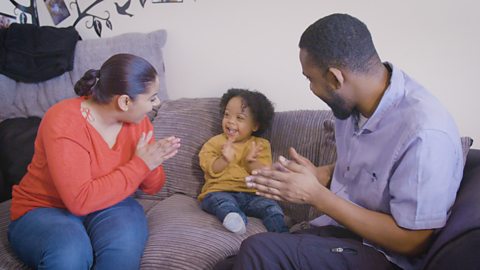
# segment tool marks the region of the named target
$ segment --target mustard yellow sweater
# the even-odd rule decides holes
[[[255,141],[256,145],[262,145],[262,150],[257,157],[257,161],[269,167],[272,163],[271,149],[269,141],[263,138],[253,136],[245,142],[232,144],[236,151],[235,159],[224,170],[218,173],[213,173],[212,166],[214,161],[222,155],[222,146],[227,142],[227,138],[224,134],[220,134],[213,137],[204,144],[199,154],[200,165],[204,173],[205,179],[205,183],[198,198],[201,201],[207,193],[221,191],[244,192],[255,192],[255,189],[247,188],[244,178],[252,173],[248,169],[245,159],[250,150],[252,141]]]

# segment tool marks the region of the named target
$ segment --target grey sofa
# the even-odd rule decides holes
[[[132,33],[106,39],[79,41],[76,49],[74,70],[51,80],[35,84],[26,84],[15,82],[0,74],[0,121],[14,117],[41,116],[50,106],[62,99],[73,96],[73,83],[89,68],[96,68],[113,53],[128,52],[145,57],[156,67],[160,74],[162,83],[160,96],[164,101],[156,113],[151,115],[156,138],[176,135],[182,139],[182,148],[176,156],[164,163],[167,180],[165,186],[158,194],[150,195],[139,192],[133,195],[143,205],[149,224],[149,238],[142,260],[141,269],[211,269],[219,260],[235,253],[238,249],[242,240],[251,235],[265,231],[259,219],[249,218],[246,234],[239,236],[226,231],[218,220],[200,209],[196,198],[203,184],[203,174],[198,163],[198,153],[203,143],[213,135],[219,133],[221,116],[218,109],[219,98],[197,98],[169,100],[165,85],[164,65],[161,51],[166,37],[165,31],[160,30],[148,34]],[[425,256],[424,269],[476,269],[480,262],[475,256],[480,244],[480,199],[477,195],[480,191],[480,150],[471,149],[468,155],[464,179],[450,219],[446,227],[438,231],[429,251]],[[336,159],[334,136],[333,116],[330,111],[298,111],[276,112],[273,124],[264,136],[271,141],[274,158],[286,154],[290,145],[318,165],[330,163]],[[9,246],[6,235],[9,219],[10,200],[0,203],[0,269],[29,269],[16,259]],[[319,214],[316,210],[307,205],[281,204],[287,216],[287,222],[293,230]],[[471,143],[470,139],[466,137],[461,139],[466,153]]]

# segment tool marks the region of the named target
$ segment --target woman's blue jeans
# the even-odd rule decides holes
[[[142,206],[134,199],[130,197],[111,207],[80,217],[74,215],[64,209],[50,208],[38,208],[30,211],[20,218],[9,224],[8,239],[16,255],[26,264],[35,269],[56,269],[61,270],[76,269],[102,269],[107,270],[130,269],[139,269],[141,257],[148,237],[148,229],[145,215]]]
[[[225,217],[228,213],[235,212],[239,214],[247,225],[247,216],[252,216],[261,219],[264,225],[269,232],[288,232],[288,228],[285,223],[283,211],[276,201],[250,193],[242,192],[211,192],[205,196],[201,203],[201,208],[207,212],[214,215],[222,222]]]

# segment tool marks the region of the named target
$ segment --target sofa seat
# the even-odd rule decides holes
[[[17,269],[15,270],[30,269],[17,260],[9,244],[7,236],[8,226],[10,222],[10,210],[11,200],[10,200],[0,203],[0,269]]]
[[[215,216],[209,214],[200,209],[199,204],[197,200],[182,194],[175,194],[164,200],[137,199],[144,208],[148,220],[149,232],[149,238],[142,258],[141,269],[211,269],[220,260],[237,252],[242,240],[251,235],[266,231],[260,219],[248,217],[247,233],[240,235],[233,234],[225,229]],[[0,204],[0,252],[0,269],[30,269],[16,259],[7,239],[7,233],[9,221],[9,209],[11,200]]]

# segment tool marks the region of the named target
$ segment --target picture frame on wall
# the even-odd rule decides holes
[[[4,28],[8,28],[9,27],[11,23],[15,23],[16,21],[16,17],[11,15],[10,15],[0,12],[0,29]]]
[[[45,3],[50,14],[55,25],[57,25],[71,15],[70,14],[70,13],[64,1],[65,0],[44,0]]]

